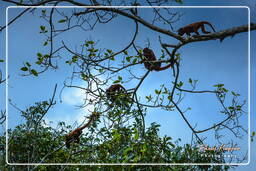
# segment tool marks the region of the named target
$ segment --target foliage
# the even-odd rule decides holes
[[[13,129],[8,129],[8,162],[13,163],[155,163],[222,163],[227,162],[222,155],[226,152],[210,151],[203,152],[199,150],[198,144],[208,141],[201,134],[209,131],[213,132],[215,140],[220,143],[223,136],[228,132],[238,138],[242,138],[247,131],[240,122],[240,118],[245,112],[244,107],[247,103],[238,101],[240,94],[229,90],[221,83],[214,85],[214,90],[196,90],[198,80],[193,78],[180,78],[182,60],[181,49],[189,44],[200,41],[217,40],[223,41],[227,37],[240,33],[248,31],[248,26],[244,25],[202,36],[198,35],[187,38],[177,35],[174,27],[175,23],[180,21],[182,13],[174,11],[170,8],[150,8],[153,17],[144,17],[145,11],[141,8],[136,8],[142,5],[135,0],[127,1],[91,1],[85,2],[73,0],[64,2],[55,0],[45,1],[6,1],[10,3],[24,6],[53,5],[74,5],[78,6],[97,5],[133,5],[137,7],[129,8],[79,8],[68,11],[56,8],[37,9],[31,8],[26,9],[12,20],[9,25],[26,13],[31,13],[47,23],[40,23],[37,28],[39,35],[43,37],[41,41],[43,48],[35,54],[33,59],[29,59],[18,67],[23,76],[31,75],[37,77],[52,69],[56,70],[63,66],[71,70],[70,77],[66,76],[68,81],[64,81],[63,88],[76,88],[82,90],[87,95],[81,108],[85,108],[91,105],[100,116],[84,129],[79,144],[72,142],[70,150],[65,147],[65,135],[75,129],[61,121],[55,128],[47,124],[43,117],[53,105],[54,95],[52,100],[40,102],[21,112],[21,116],[25,119],[24,123],[18,125]],[[61,37],[62,33],[68,32],[78,28],[87,33],[97,27],[110,22],[118,17],[134,21],[134,27],[128,29],[133,32],[126,47],[117,50],[102,47],[98,47],[97,41],[86,38],[75,47]],[[170,84],[163,85],[145,93],[142,98],[137,91],[142,88],[143,80],[154,71],[138,72],[132,72],[132,67],[143,66],[144,60],[142,42],[147,39],[148,46],[160,47],[161,55],[157,57],[158,63],[163,64],[172,63],[172,77],[168,77]],[[214,94],[218,103],[220,115],[216,115],[217,120],[222,119],[211,126],[200,130],[187,118],[186,111],[192,111],[191,107],[183,109],[181,103],[185,95],[194,93],[201,94],[205,93]],[[191,130],[192,136],[191,144],[182,144],[180,139],[174,142],[170,136],[159,136],[160,125],[153,123],[146,127],[144,118],[149,108],[157,109],[165,111],[177,112],[182,118],[186,126]],[[157,167],[132,165],[128,167],[104,166],[92,166],[85,169],[90,170],[197,170],[229,170],[229,166],[205,166],[201,165],[195,166],[161,166]],[[0,140],[1,170],[84,170],[84,166],[6,166],[5,161],[5,151],[4,147],[5,137],[1,135]],[[119,83],[125,86],[134,86],[122,94],[116,95],[115,103],[110,104],[110,100],[106,97],[106,86]],[[153,6],[184,4],[183,0],[159,0],[155,1],[145,1],[146,5]],[[165,42],[159,37],[159,41],[150,42],[150,36],[154,37],[156,34],[160,34]],[[151,35],[143,35],[143,27],[156,33]],[[1,115],[0,120],[1,125],[5,120],[5,115]],[[256,30],[256,24],[251,23],[251,30]],[[4,82],[0,69],[0,84]],[[75,82],[84,82],[84,85],[76,86]],[[6,61],[0,58],[0,64]],[[0,27],[1,31],[6,27]],[[255,136],[253,131],[251,138]]]
[[[139,133],[140,124],[137,122],[141,120],[135,119],[131,125],[123,126],[117,124],[110,130],[105,129],[104,127],[97,129],[97,125],[92,125],[81,137],[80,144],[72,144],[71,149],[67,149],[64,145],[64,137],[67,132],[65,130],[71,127],[62,122],[58,124],[58,128],[55,129],[46,125],[44,120],[39,120],[40,116],[46,111],[49,104],[47,101],[36,103],[21,114],[26,120],[26,122],[17,126],[12,130],[8,130],[9,141],[8,142],[8,162],[13,163],[36,163],[40,162],[47,163],[184,163],[219,162],[223,162],[223,158],[211,157],[201,157],[202,154],[208,154],[216,155],[212,152],[201,152],[198,147],[192,145],[186,144],[183,146],[178,145],[180,141],[172,142],[172,138],[167,136],[161,137],[159,135],[159,131],[160,125],[153,123],[148,127],[143,138]],[[4,164],[5,148],[0,149],[2,170],[5,170],[5,168],[17,170],[26,168],[23,166],[8,166]],[[193,170],[207,168],[224,169],[229,167],[215,166],[182,166],[183,169],[191,169]],[[27,168],[38,170],[43,170],[53,168],[62,168],[65,166],[27,166]],[[100,169],[109,170],[107,169],[114,170],[115,166],[102,167],[95,167],[90,168],[96,170]],[[76,168],[82,168],[82,166],[69,166],[67,170],[76,170]],[[142,169],[145,167],[139,166],[129,166],[128,168],[133,169],[138,168]],[[5,141],[5,137],[1,136],[0,138],[2,145]],[[144,169],[154,170],[154,167],[150,166]],[[168,170],[174,170],[176,169],[167,166]],[[165,167],[161,166],[159,170],[164,170]]]

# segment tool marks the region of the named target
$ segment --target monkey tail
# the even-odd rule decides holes
[[[172,67],[173,64],[168,64],[167,66],[155,69],[157,71],[162,71],[167,69],[171,67]]]
[[[97,118],[96,113],[95,115],[94,113],[89,116],[89,121],[79,128],[76,128],[82,131],[84,129],[88,127],[89,127],[89,126],[95,119],[96,116]]]
[[[203,24],[206,24],[210,26],[214,32],[216,32],[214,28],[211,23],[210,23],[206,21],[202,21]]]

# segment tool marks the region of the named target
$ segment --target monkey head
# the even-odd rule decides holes
[[[152,50],[148,48],[144,48],[143,50],[143,54],[147,59],[148,60],[156,60],[156,58]]]
[[[179,28],[181,29],[178,29],[178,35],[183,36],[185,34],[185,30],[183,28]]]

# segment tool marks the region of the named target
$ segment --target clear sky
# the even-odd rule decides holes
[[[190,78],[199,80],[198,86],[198,90],[213,90],[212,85],[219,83],[225,84],[225,88],[237,92],[241,94],[241,100],[247,99],[248,89],[248,43],[248,33],[242,33],[230,38],[230,37],[221,42],[217,40],[190,44],[180,49],[182,59],[181,66],[181,80],[187,83],[184,88],[190,88],[187,81]],[[22,77],[19,68],[22,67],[24,61],[33,61],[37,52],[46,53],[48,49],[42,46],[45,37],[38,34],[40,25],[44,22],[40,19],[35,15],[25,15],[10,27],[8,36],[9,44],[9,72],[10,76],[9,87],[9,96],[15,104],[22,109],[28,107],[35,102],[48,99],[51,97],[55,82],[58,83],[58,96],[63,82],[67,76],[71,73],[70,67],[66,67],[63,62],[59,61],[60,68],[55,71],[50,71],[41,75],[37,78],[31,77]],[[56,40],[58,46],[58,40],[64,40],[70,47],[79,49],[79,45],[85,40],[91,37],[95,40],[99,40],[98,47],[110,48],[114,50],[124,47],[129,41],[134,30],[134,23],[121,17],[117,20],[105,25],[98,25],[94,31],[86,33],[80,30],[64,33],[60,39]],[[196,21],[205,20],[210,21],[218,31],[236,26],[247,24],[248,10],[245,8],[225,9],[216,8],[212,9],[174,9],[185,14],[181,20],[173,25],[175,31],[182,26]],[[197,128],[205,128],[210,126],[215,122],[225,118],[220,116],[219,110],[220,106],[216,103],[217,99],[211,95],[191,95],[187,94],[181,105],[183,109],[190,107],[193,109],[185,114],[193,125],[197,124]],[[81,99],[85,96],[81,91],[73,89],[64,89],[62,96],[62,104],[57,96],[58,105],[46,115],[47,121],[53,121],[55,124],[59,121],[64,121],[71,124],[82,121],[87,109],[78,109],[73,106],[81,104]],[[177,112],[168,112],[158,109],[150,109],[146,119],[147,126],[154,121],[161,125],[160,134],[170,136],[175,140],[180,137],[183,143],[189,143],[191,136],[191,132],[180,116]],[[154,72],[146,79],[138,93],[142,97],[151,93],[162,84],[170,85],[173,80],[170,69],[159,73]],[[176,43],[174,39],[166,38],[162,35],[141,27],[137,44],[142,47],[146,46],[147,37],[150,41],[152,50],[153,49],[158,57],[160,53],[158,38],[159,34],[166,43]],[[230,0],[224,2],[220,0],[215,2],[195,1],[191,1],[184,5],[246,5],[251,7],[251,20],[255,22],[255,3],[235,2]],[[252,73],[251,77],[252,89],[251,94],[252,104],[251,114],[255,113],[255,106],[252,101],[255,97],[254,89],[255,85],[255,51],[253,47],[255,47],[254,31],[251,35],[251,59]],[[23,122],[16,110],[10,107],[9,112],[9,125],[12,126]],[[1,34],[0,56],[5,56],[5,36],[3,31]],[[146,72],[143,66],[136,66],[132,70],[139,75],[143,75]],[[10,19],[22,10],[12,8],[9,12]],[[241,166],[236,170],[252,170],[255,165]],[[238,141],[244,150],[247,151],[247,138],[242,141]],[[5,9],[1,6],[0,11],[1,19],[5,18]],[[132,88],[137,82],[132,82],[124,85],[128,88]],[[243,117],[241,123],[247,127],[247,117]],[[255,151],[252,146],[252,162],[255,163]],[[63,53],[60,55],[68,57],[64,61],[70,57],[70,54]],[[214,137],[204,134],[209,140],[213,140]],[[77,81],[76,84],[81,86],[85,83]],[[5,20],[0,20],[0,24],[3,25]],[[148,9],[144,9],[143,13],[148,13]],[[0,105],[4,105],[4,101],[0,101]],[[251,119],[255,121],[255,115]],[[252,127],[255,131],[255,123]],[[233,137],[229,133],[227,137]],[[5,67],[0,64],[1,69]],[[206,30],[211,30],[208,26]],[[3,86],[0,88],[4,91]],[[147,15],[146,18],[151,16]]]

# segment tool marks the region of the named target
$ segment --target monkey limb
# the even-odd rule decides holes
[[[185,34],[187,34],[189,37],[192,32],[196,33],[198,36],[199,34],[198,30],[201,29],[202,32],[206,34],[210,33],[212,33],[205,30],[205,26],[203,25],[209,25],[212,29],[215,33],[216,32],[214,28],[211,23],[210,23],[206,21],[202,21],[200,22],[196,22],[183,27],[178,30],[178,34],[181,36]]]
[[[154,53],[151,49],[147,48],[144,48],[143,51],[143,56],[145,56],[145,59],[143,60],[145,68],[149,70],[150,71],[154,70],[156,71],[160,71],[164,70],[173,66],[174,62],[175,61],[171,61],[171,63],[163,67],[161,67],[161,62],[157,61],[157,59]]]
[[[82,133],[83,129],[87,128],[98,116],[99,114],[95,112],[93,112],[89,117],[89,121],[81,127],[77,128],[69,133],[70,134],[66,135],[65,139],[65,143],[67,148],[71,148],[70,147],[71,142],[79,143],[80,139],[81,138],[79,138]]]

